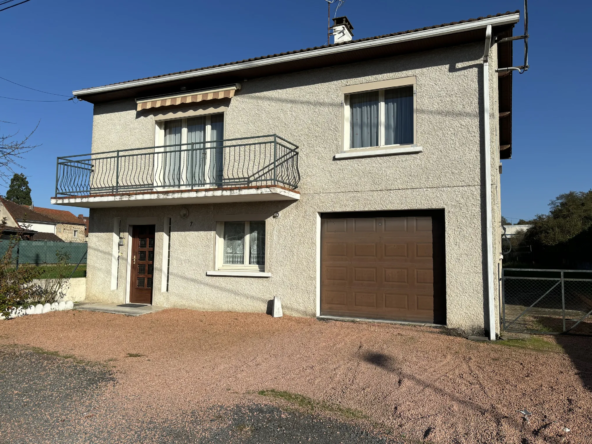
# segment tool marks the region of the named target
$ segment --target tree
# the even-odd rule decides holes
[[[10,181],[10,185],[6,194],[6,199],[20,205],[32,205],[31,193],[31,189],[28,180],[24,174],[19,174],[15,173]]]
[[[18,162],[23,159],[23,155],[37,147],[39,145],[30,145],[29,142],[30,137],[35,133],[39,125],[38,123],[37,125],[30,134],[20,141],[14,139],[18,133],[8,134],[10,135],[0,134],[0,181],[6,183],[10,175],[14,173],[13,167],[23,167]]]
[[[527,231],[524,242],[533,246],[533,258],[540,263],[560,267],[569,265],[576,268],[586,263],[592,263],[592,190],[585,192],[571,192],[560,195],[550,202],[550,212],[546,215],[539,215],[531,222],[533,226]]]
[[[508,219],[503,216],[502,215],[501,220],[502,225],[511,225],[511,223]]]

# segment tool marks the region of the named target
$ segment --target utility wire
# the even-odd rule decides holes
[[[12,5],[2,9],[0,9],[0,12],[4,11],[11,8],[18,6],[27,2],[31,0],[25,0],[21,2],[14,5]],[[15,0],[6,0],[2,2],[0,2],[0,6],[13,2]]]
[[[10,80],[0,76],[0,80],[1,79],[5,81],[16,85],[27,89],[46,94],[57,96],[66,97],[70,97],[70,96],[59,94],[44,91],[29,87]]]
[[[0,99],[5,99],[18,101],[33,102],[41,102],[45,103],[56,102],[60,102],[73,101],[76,97],[72,97],[68,99],[56,100],[36,100],[24,99],[1,96],[0,95]]]

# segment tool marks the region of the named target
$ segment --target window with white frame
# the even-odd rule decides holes
[[[223,176],[223,155],[224,117],[222,113],[160,122],[158,127],[161,133],[157,144],[163,145],[164,154],[157,170],[157,182],[164,186],[184,186],[196,187],[212,185],[220,186]]]
[[[414,85],[404,85],[399,87],[374,90],[346,94],[346,121],[350,127],[346,127],[346,149],[353,149],[377,147],[390,147],[406,145],[411,145],[415,143]]]
[[[217,258],[216,256],[217,268],[221,270],[265,271],[265,221],[233,221],[231,222],[219,222],[217,230],[218,235]]]

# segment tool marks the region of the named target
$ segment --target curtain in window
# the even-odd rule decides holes
[[[206,127],[206,117],[192,118],[187,120],[187,131],[188,155],[187,180],[188,184],[196,186],[203,186],[206,182],[205,173],[205,169],[207,154],[207,150],[205,145]]]
[[[182,120],[166,121],[165,124],[165,142],[163,168],[163,185],[174,186],[180,184],[181,164],[181,144]]]
[[[264,266],[265,264],[265,222],[250,222],[250,249],[249,264],[253,265]]]
[[[213,148],[211,151],[211,156],[210,173],[212,180],[216,185],[221,186],[223,181],[224,163],[223,141],[224,135],[224,114],[216,114],[211,116],[211,125],[210,142],[209,146]]]
[[[379,145],[379,92],[370,92],[368,93],[354,94],[350,96],[351,124],[351,148],[375,147]]]
[[[385,91],[385,145],[401,145],[414,143],[413,100],[413,87],[405,87],[403,88],[390,89]]]
[[[225,222],[224,227],[224,245],[223,264],[244,264],[244,249],[245,227],[245,222]]]

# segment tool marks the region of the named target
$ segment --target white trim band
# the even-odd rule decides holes
[[[334,157],[336,160],[341,159],[355,158],[384,156],[406,154],[412,154],[419,153],[423,152],[423,147],[415,147],[395,148],[388,148],[367,150],[363,149],[351,149],[341,153],[336,154]]]
[[[263,278],[269,278],[272,276],[271,273],[261,272],[256,272],[234,271],[207,271],[205,276],[213,276],[236,277],[240,277]]]

